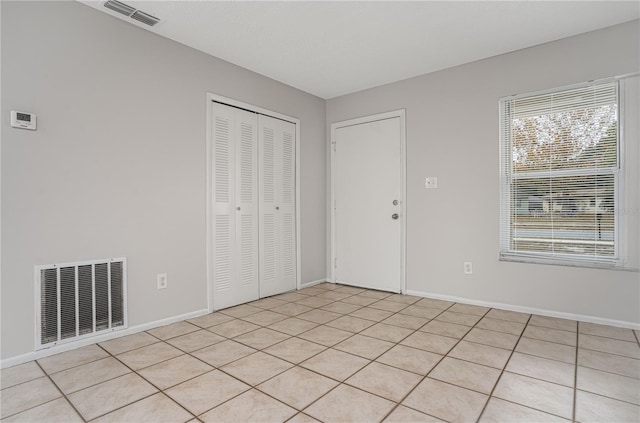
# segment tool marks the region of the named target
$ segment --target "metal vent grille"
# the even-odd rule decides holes
[[[132,7],[120,2],[116,0],[108,0],[103,6],[107,8],[127,16],[131,16],[136,9]]]
[[[126,285],[126,258],[106,259],[72,263],[36,266],[35,270],[36,280],[36,293],[37,329],[36,350],[96,335],[102,332],[127,328]]]
[[[159,21],[159,19],[153,16],[143,12],[136,10],[131,16],[131,18],[147,25],[152,26],[156,25]]]
[[[143,23],[147,25],[152,26],[156,25],[160,20],[160,19],[142,11],[136,9],[126,4],[116,0],[109,0],[104,3],[104,7],[129,17],[139,22]]]

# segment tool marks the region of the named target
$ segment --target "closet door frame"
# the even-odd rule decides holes
[[[214,279],[213,250],[214,235],[213,226],[213,197],[212,193],[213,167],[213,128],[212,115],[214,102],[223,104],[289,122],[295,124],[295,216],[296,228],[295,232],[296,246],[296,288],[301,289],[301,255],[300,232],[300,120],[290,116],[212,93],[206,93],[206,100],[207,123],[206,134],[206,254],[207,276],[207,304],[208,312],[213,312]]]

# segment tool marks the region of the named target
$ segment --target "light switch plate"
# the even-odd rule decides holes
[[[427,177],[425,181],[425,185],[426,189],[433,189],[437,188],[437,177]]]

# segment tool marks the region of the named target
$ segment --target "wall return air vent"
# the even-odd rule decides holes
[[[35,266],[36,350],[50,347],[58,344],[70,342],[108,332],[127,328],[126,271],[126,258],[112,258],[108,259],[59,264]]]
[[[160,19],[153,16],[119,1],[115,0],[109,0],[104,3],[104,7],[131,18],[147,25],[152,26],[156,25],[160,20]]]

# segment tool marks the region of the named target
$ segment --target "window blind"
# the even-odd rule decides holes
[[[601,266],[614,266],[618,259],[618,224],[616,217],[619,169],[618,86],[615,82],[596,83],[543,93],[510,97],[500,100],[501,178],[501,258]]]

